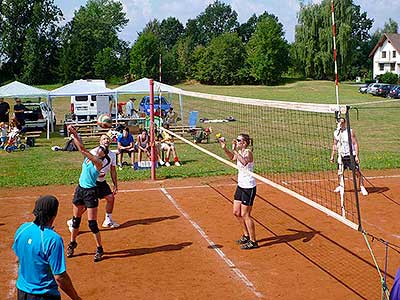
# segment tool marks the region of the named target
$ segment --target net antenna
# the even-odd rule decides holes
[[[339,101],[339,87],[338,89],[339,81],[338,76],[337,57],[336,38],[336,28],[335,17],[334,6],[334,2],[335,1],[331,0],[331,10],[332,26],[333,46],[334,69],[335,73],[335,87],[336,103],[338,107],[339,116],[340,118]]]

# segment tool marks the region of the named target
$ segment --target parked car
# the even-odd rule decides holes
[[[399,85],[392,87],[392,88],[388,94],[388,96],[389,98],[400,99],[400,85]]]
[[[378,91],[378,89],[382,87],[382,86],[386,84],[379,83],[375,83],[371,85],[372,86],[368,88],[367,93],[371,94],[375,96],[377,95]]]
[[[159,96],[154,96],[154,109],[157,110],[160,106],[162,114],[163,117],[167,113],[171,106],[171,103],[163,96],[162,95],[160,99]],[[146,113],[146,115],[150,115],[150,97],[148,96],[144,96],[146,97],[143,97],[139,104],[139,111],[142,112]]]
[[[387,97],[387,96],[392,88],[394,86],[390,85],[387,85],[385,84],[383,85],[377,89],[375,96],[376,94],[376,96]]]
[[[368,88],[371,86],[372,86],[373,83],[369,84],[367,84],[363,86],[362,85],[359,89],[359,92],[363,94],[367,93]]]
[[[24,113],[25,117],[25,126],[28,130],[45,130],[47,126],[47,118],[48,120],[52,114],[53,119],[52,121],[55,127],[56,122],[56,118],[54,113],[48,104],[43,102],[36,102],[38,103],[30,102],[26,102],[22,104],[27,108]]]

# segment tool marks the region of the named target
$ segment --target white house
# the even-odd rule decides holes
[[[373,78],[376,78],[376,76],[389,72],[395,73],[400,76],[400,34],[390,33],[384,33],[380,40],[373,49],[369,55],[369,57],[373,59]]]

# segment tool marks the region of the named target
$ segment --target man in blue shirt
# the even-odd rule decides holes
[[[54,231],[52,226],[57,214],[59,203],[55,196],[48,195],[37,198],[33,212],[35,217],[35,221],[22,224],[16,232],[14,239],[13,249],[19,260],[18,278],[16,284],[18,292],[18,300],[29,299],[57,300],[61,298],[58,286],[73,300],[81,300],[74,288],[70,278],[66,271],[63,242],[61,236]]]
[[[134,140],[133,136],[129,133],[129,128],[125,127],[123,130],[122,134],[119,135],[117,139],[118,159],[118,164],[120,171],[122,168],[122,157],[123,153],[128,153],[131,159],[131,164],[134,169],[135,157],[134,151],[135,152]]]

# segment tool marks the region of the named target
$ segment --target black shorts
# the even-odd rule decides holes
[[[256,195],[256,186],[252,188],[242,188],[238,186],[237,186],[234,197],[234,201],[235,200],[241,201],[243,205],[248,206],[252,206]]]
[[[104,198],[109,195],[112,194],[111,188],[110,187],[106,181],[97,181],[96,183],[97,193],[97,197],[100,199]]]
[[[134,154],[135,150],[134,148],[132,149],[128,149],[130,150],[124,149],[120,149],[118,150],[118,154],[128,153],[130,156]]]
[[[27,293],[18,289],[17,290],[17,294],[18,292],[17,299],[20,300],[61,300],[61,296],[44,294],[40,295],[36,295]]]
[[[343,156],[342,158],[343,170],[349,169],[347,170],[353,170],[351,162],[351,160],[350,156]],[[355,162],[355,169],[358,170],[359,170],[359,164]],[[338,167],[340,167],[339,165]]]
[[[76,206],[83,205],[87,208],[94,208],[98,207],[98,202],[97,189],[96,187],[90,188],[83,188],[78,185],[75,191],[75,192],[73,200],[73,204],[78,205]]]

